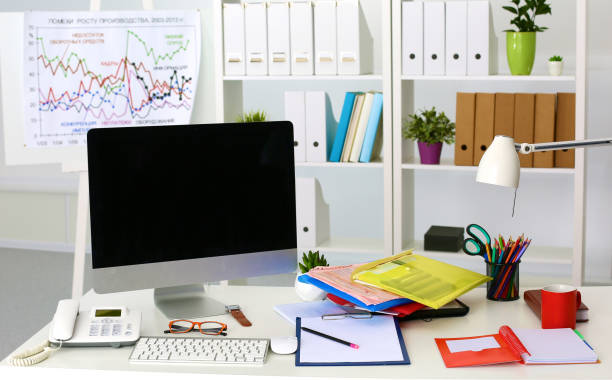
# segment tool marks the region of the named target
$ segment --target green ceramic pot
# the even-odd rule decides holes
[[[511,75],[530,75],[532,70],[535,57],[536,41],[536,32],[506,32],[507,57]]]

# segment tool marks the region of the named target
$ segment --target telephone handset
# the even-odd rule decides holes
[[[140,336],[141,313],[124,307],[93,308],[90,312],[79,312],[79,301],[67,299],[59,301],[57,309],[53,319],[49,334],[49,340],[38,346],[19,353],[9,358],[9,363],[15,366],[28,366],[36,364],[48,358],[50,354],[63,346],[108,346],[117,347],[135,344]],[[53,343],[56,347],[51,347],[49,343]]]
[[[108,346],[117,347],[135,344],[140,335],[141,312],[129,310],[125,307],[97,307],[89,311],[79,312],[79,305],[78,301],[68,299],[59,301],[50,331],[49,338],[50,343],[60,343],[64,346]]]

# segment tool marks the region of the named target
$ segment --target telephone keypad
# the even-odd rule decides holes
[[[124,333],[123,329],[123,325],[119,323],[112,323],[115,321],[107,319],[100,320],[101,323],[91,323],[89,329],[89,336],[119,336]],[[126,336],[131,334],[129,327],[126,332]],[[130,334],[127,334],[128,331]]]

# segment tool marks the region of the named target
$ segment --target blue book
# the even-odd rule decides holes
[[[316,286],[326,292],[337,296],[356,305],[364,308],[369,311],[374,312],[413,302],[412,300],[404,298],[393,299],[379,304],[369,305],[350,295],[333,287],[328,284],[310,276],[307,274],[303,274],[298,277],[298,281]]]
[[[359,161],[362,162],[370,162],[375,143],[382,112],[382,106],[383,98],[382,93],[375,93],[371,110],[361,151]]]
[[[356,94],[355,92],[346,92],[345,99],[335,138],[331,152],[329,160],[331,162],[339,162],[341,157],[345,139],[350,121],[351,116]]]

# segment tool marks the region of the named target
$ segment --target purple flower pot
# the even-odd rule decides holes
[[[420,156],[421,164],[440,164],[440,159],[442,147],[442,142],[430,144],[423,142],[417,142],[419,150]]]

